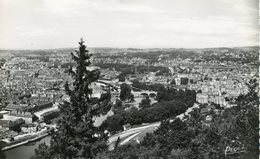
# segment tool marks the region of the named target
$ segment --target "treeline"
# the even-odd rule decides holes
[[[134,74],[135,72],[135,65],[124,64],[118,63],[95,63],[96,66],[98,66],[103,69],[108,69],[108,68],[112,70],[113,69],[120,72],[124,74]],[[148,66],[143,65],[139,65],[138,67],[137,65],[137,72],[140,73],[144,73],[149,71],[152,72],[157,72],[156,75],[158,76],[162,75],[166,75],[166,76],[170,75],[170,71],[167,67],[157,66],[150,66],[148,71]]]
[[[158,102],[165,101],[176,100],[184,103],[188,105],[188,107],[192,107],[196,100],[196,91],[194,90],[188,90],[190,89],[184,90],[177,90],[173,88],[169,88],[169,89],[162,91],[158,91],[157,96],[157,100]]]
[[[102,123],[101,128],[105,130],[107,130],[112,134],[118,133],[119,132],[123,130],[123,125],[127,124],[134,125],[139,125],[143,123],[151,123],[163,120],[169,118],[174,117],[186,111],[188,107],[189,106],[185,104],[177,101],[171,100],[173,101],[166,101],[159,103],[152,104],[149,108],[145,108],[138,110],[137,108],[133,107],[128,110],[124,111],[122,111],[112,116],[110,116]]]
[[[147,84],[145,83],[137,81],[139,80],[135,80],[132,82],[132,86],[135,88],[141,89],[143,90],[156,91],[154,92],[162,91],[166,91],[166,89],[164,85],[159,83],[151,84]]]
[[[133,87],[136,88],[146,90],[153,91],[157,92],[157,98],[156,98],[158,102],[164,101],[177,100],[181,102],[183,102],[190,106],[192,106],[196,100],[196,91],[187,89],[188,90],[177,90],[174,88],[167,88],[162,84],[156,83],[158,84],[148,84],[137,81],[139,80],[134,80],[132,84]]]
[[[193,106],[196,100],[196,92],[194,91],[188,90],[184,91],[182,90],[168,89],[162,88],[162,90],[158,91],[157,96],[158,103],[155,103],[151,105],[139,110],[136,108],[132,108],[128,110],[124,111],[122,108],[122,111],[118,112],[114,115],[107,118],[103,123],[101,127],[104,129],[108,130],[109,132],[113,134],[123,130],[123,125],[125,124],[138,125],[144,123],[151,123],[155,122],[174,117],[185,112],[189,107]]]
[[[190,58],[192,59],[198,56],[198,54],[192,51],[184,50],[156,50],[152,51],[145,51],[128,52],[124,54],[117,54],[114,56],[106,56],[112,59],[120,58],[124,57],[128,59],[135,58],[140,58],[145,59],[152,63],[157,62],[159,62],[159,57],[161,57],[161,59],[169,57],[174,58],[181,58],[183,59]]]

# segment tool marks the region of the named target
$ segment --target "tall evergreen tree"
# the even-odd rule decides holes
[[[68,94],[70,98],[69,102],[65,101],[63,105],[60,106],[61,115],[57,124],[57,131],[52,135],[51,144],[49,148],[48,153],[44,156],[50,156],[50,158],[66,159],[83,158],[94,158],[97,153],[107,148],[107,135],[102,132],[99,128],[94,126],[94,118],[104,114],[109,111],[111,107],[110,100],[110,91],[102,95],[100,99],[97,100],[91,97],[92,91],[90,84],[98,80],[100,73],[98,70],[94,70],[90,71],[87,67],[91,65],[90,59],[91,55],[86,48],[82,39],[79,43],[79,49],[74,52],[76,53],[71,53],[72,57],[76,64],[75,69],[71,68],[68,70],[74,81],[71,86],[67,81],[65,85],[66,94]],[[37,154],[36,152],[35,158],[37,158]]]

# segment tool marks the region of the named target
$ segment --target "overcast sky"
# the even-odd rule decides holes
[[[77,47],[79,39],[83,37],[89,47],[148,47],[153,48],[157,47],[188,48],[214,47],[235,46],[247,46],[258,45],[258,0],[0,0],[0,48],[11,49],[36,49],[73,47]]]

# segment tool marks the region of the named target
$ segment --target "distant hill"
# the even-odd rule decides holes
[[[256,46],[247,46],[243,47],[229,47],[207,48],[119,48],[99,47],[90,47],[88,48],[91,53],[96,54],[94,53],[101,54],[107,54],[114,55],[112,54],[131,53],[141,53],[156,52],[160,52],[181,51],[190,51],[199,53],[202,52],[209,51],[224,50],[233,51],[235,52],[239,50],[242,51],[247,51],[251,50],[254,51],[258,51],[260,47]],[[68,54],[77,49],[75,48],[59,48],[55,49],[49,49],[29,50],[0,50],[0,55],[4,56],[12,54],[13,55],[25,55],[38,54],[44,56],[44,55],[57,54],[62,54],[60,53]]]

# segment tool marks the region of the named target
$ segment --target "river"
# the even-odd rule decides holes
[[[4,151],[4,152],[6,156],[6,159],[30,159],[30,157],[34,154],[35,150],[35,148],[38,148],[39,144],[43,143],[45,142],[47,144],[51,143],[50,142],[50,138],[52,137],[48,136],[44,138],[38,141],[37,141],[20,146],[13,149],[8,149],[10,150]]]
[[[34,153],[36,148],[38,148],[39,144],[44,143],[44,142],[49,145],[51,136],[48,136],[44,138],[38,141],[37,141],[24,145],[5,151],[4,152],[6,156],[6,159],[30,159],[30,158]],[[102,122],[109,116],[113,115],[113,112],[111,111],[109,111],[106,115],[96,118],[94,125],[97,126],[101,125]]]

